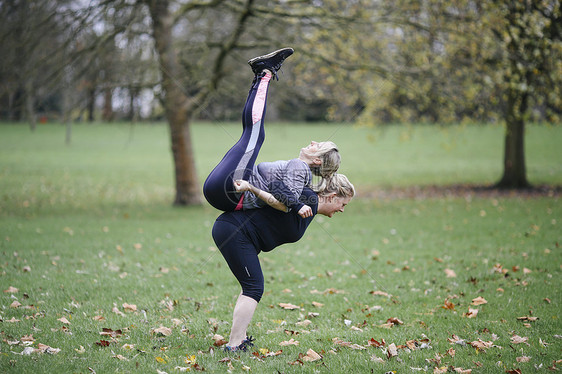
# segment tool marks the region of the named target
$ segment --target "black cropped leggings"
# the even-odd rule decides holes
[[[216,244],[242,288],[242,294],[259,302],[264,292],[264,279],[258,256],[259,251],[247,236],[240,228],[240,224],[235,224],[229,221],[217,220],[214,225],[212,231],[212,235]]]

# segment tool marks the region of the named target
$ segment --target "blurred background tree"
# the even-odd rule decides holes
[[[28,122],[33,131],[37,120],[59,120],[67,123],[67,139],[70,143],[71,124],[76,121],[167,120],[170,130],[176,175],[176,205],[199,204],[199,188],[189,136],[189,124],[192,119],[218,121],[238,120],[250,74],[246,59],[285,46],[293,46],[297,53],[285,67],[284,84],[276,87],[278,99],[268,105],[268,118],[295,121],[334,121],[369,125],[400,123],[433,123],[442,125],[472,122],[502,122],[506,124],[504,174],[498,185],[507,188],[528,187],[524,158],[524,124],[529,121],[559,123],[561,111],[562,49],[559,0],[481,1],[397,0],[393,2],[358,0],[136,0],[120,1],[11,0],[0,2],[0,39],[4,56],[0,62],[0,120]]]

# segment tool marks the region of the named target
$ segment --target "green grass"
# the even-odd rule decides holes
[[[133,128],[120,125],[75,126],[72,145],[64,146],[64,127],[47,124],[31,134],[25,126],[0,126],[0,279],[3,291],[15,286],[16,293],[0,292],[0,372],[104,373],[113,372],[179,372],[175,366],[190,367],[185,357],[195,355],[197,363],[208,372],[227,372],[224,352],[209,353],[214,333],[228,337],[232,310],[239,288],[209,236],[217,211],[207,206],[173,209],[173,172],[166,126],[139,125]],[[560,358],[562,327],[560,320],[562,257],[560,253],[562,209],[558,197],[517,197],[468,195],[457,197],[371,200],[360,197],[334,218],[317,217],[300,243],[286,245],[261,256],[267,289],[249,330],[257,339],[256,349],[283,350],[282,355],[256,360],[251,354],[231,358],[232,372],[299,372],[418,372],[411,368],[457,367],[472,368],[474,373],[502,372],[519,367],[524,372],[546,372]],[[269,127],[261,161],[293,157],[308,140],[332,139],[340,146],[343,157],[342,170],[362,192],[383,187],[460,183],[491,184],[501,175],[502,128],[491,126],[469,126],[445,130],[399,126],[381,130],[332,125],[278,125]],[[527,134],[527,157],[531,183],[562,185],[561,155],[562,128],[531,126]],[[199,124],[193,130],[200,179],[208,173],[239,132],[239,124]],[[402,345],[411,340],[430,339],[429,349],[399,350],[399,356],[388,360],[380,348],[353,349],[334,344],[334,338],[366,346],[371,339]],[[32,348],[41,343],[61,350],[58,354],[22,355],[25,335],[33,335]],[[484,351],[447,342],[454,333],[468,342],[482,340],[498,346]],[[323,355],[323,360],[291,365],[310,348]],[[311,312],[319,314],[308,327],[295,325]],[[150,331],[161,326],[173,328],[171,336],[161,336]],[[388,329],[380,326],[394,316],[405,323]],[[124,332],[115,338],[100,335],[104,327]],[[513,334],[528,338],[528,345],[510,342]],[[281,302],[299,305],[301,310],[281,310]],[[475,318],[463,317],[470,307],[480,310]],[[539,317],[527,327],[517,317]],[[279,343],[294,338],[300,345],[281,347]],[[480,295],[488,304],[473,306],[470,302]],[[123,310],[124,303],[137,305],[137,312]],[[454,304],[454,310],[443,308],[446,299]],[[522,356],[530,356],[530,362],[516,362]],[[103,340],[111,342],[107,348],[96,344]],[[384,363],[372,362],[372,356],[383,358]],[[448,278],[445,270],[453,270],[456,276]],[[455,357],[445,354],[454,347]],[[112,312],[115,305],[124,316]],[[16,299],[22,306],[10,307]]]

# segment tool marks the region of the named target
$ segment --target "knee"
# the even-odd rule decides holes
[[[261,284],[257,284],[243,287],[243,289],[242,294],[255,300],[259,303],[264,292],[264,287],[263,283]]]

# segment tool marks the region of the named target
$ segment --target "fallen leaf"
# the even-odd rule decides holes
[[[318,354],[318,353],[311,349],[309,349],[306,354],[302,358],[302,360],[308,362],[312,362],[317,361],[322,359],[322,356]]]
[[[119,354],[118,354],[111,357],[116,358],[123,361],[127,361],[129,360],[125,357]]]
[[[443,374],[447,372],[448,371],[448,367],[446,366],[442,367],[435,367],[433,371],[433,374]]]
[[[2,292],[7,293],[16,293],[20,291],[16,288],[12,286],[9,286],[8,289],[7,289]]]
[[[379,290],[375,291],[371,291],[370,294],[375,295],[389,297],[391,296],[387,293],[382,291],[378,291]]]
[[[125,311],[129,311],[133,312],[137,311],[137,306],[133,304],[122,303],[124,304],[122,305]]]
[[[160,334],[166,336],[170,336],[172,333],[172,329],[162,326],[161,326],[158,328],[152,329],[152,332],[158,334]]]
[[[454,303],[453,303],[447,299],[445,299],[444,304],[441,308],[449,310],[454,310],[455,308],[455,307]]]
[[[305,327],[311,324],[312,322],[311,320],[307,319],[306,320],[299,322],[295,323],[295,325],[299,326],[303,326]]]
[[[123,312],[121,312],[115,305],[112,310],[112,312],[121,316],[125,316]]]
[[[525,274],[533,273],[531,272],[533,271],[527,268],[524,268],[523,271],[524,275]]]
[[[228,343],[223,336],[219,335],[220,334],[215,334],[213,337],[214,342],[213,345],[219,347]]]
[[[70,320],[69,322],[68,319],[64,317],[60,317],[62,318],[56,319],[62,323],[66,324],[70,324]]]
[[[478,305],[487,304],[487,301],[483,298],[480,296],[472,300],[472,304],[474,305]]]
[[[102,332],[98,333],[103,336],[107,336],[116,337],[120,336],[123,334],[122,330],[113,330],[109,328],[104,328],[103,327]]]
[[[459,367],[455,367],[453,370],[455,371],[453,372],[464,374],[470,374],[472,373],[472,369],[463,369]]]
[[[286,346],[293,345],[298,346],[300,343],[292,338],[290,340],[281,342],[278,344],[281,346]]]
[[[513,335],[510,340],[512,344],[520,344],[524,343],[528,345],[529,345],[528,341],[528,337],[522,337],[517,335]]]
[[[491,341],[489,342],[482,341],[481,339],[478,339],[478,341],[474,341],[470,343],[471,346],[478,349],[483,350],[494,347],[498,347],[499,346],[495,346]]]
[[[99,315],[96,316],[95,317],[94,315],[93,320],[99,321],[103,321],[106,319],[103,316]]]
[[[22,305],[19,301],[15,300],[10,304],[10,308],[17,308],[21,306]]]
[[[454,270],[450,269],[446,269],[443,271],[445,271],[447,278],[453,278],[457,277],[457,276]]]
[[[480,310],[476,309],[469,308],[469,311],[464,315],[468,318],[475,318]]]
[[[389,359],[398,355],[396,344],[392,343],[388,346],[387,351],[387,356]]]
[[[536,317],[533,317],[526,316],[522,317],[517,317],[517,320],[524,321],[528,321],[533,322],[538,320],[540,318]]]
[[[110,342],[105,340],[99,340],[101,341],[94,343],[99,346],[106,347],[110,345]]]
[[[510,370],[506,370],[505,372],[509,374],[522,374],[522,371],[519,369],[512,369]]]
[[[521,356],[523,357],[517,357],[516,360],[518,362],[529,362],[531,358],[532,357],[525,356]]]
[[[282,308],[288,310],[300,309],[300,307],[296,305],[288,303],[279,303],[278,305]]]
[[[404,323],[401,320],[395,317],[394,317],[387,319],[386,323],[390,323],[394,325],[401,325]]]
[[[381,342],[379,342],[373,338],[370,338],[372,339],[368,341],[368,345],[371,346],[377,347],[382,347],[386,345],[386,343],[384,339],[381,339]]]
[[[372,356],[371,356],[370,360],[377,363],[384,363],[385,361],[381,358],[374,355]]]
[[[312,305],[315,307],[320,308],[324,306],[324,304],[317,302],[312,302]]]
[[[75,350],[78,354],[82,354],[86,352],[84,347],[81,344],[79,349],[75,349]]]

